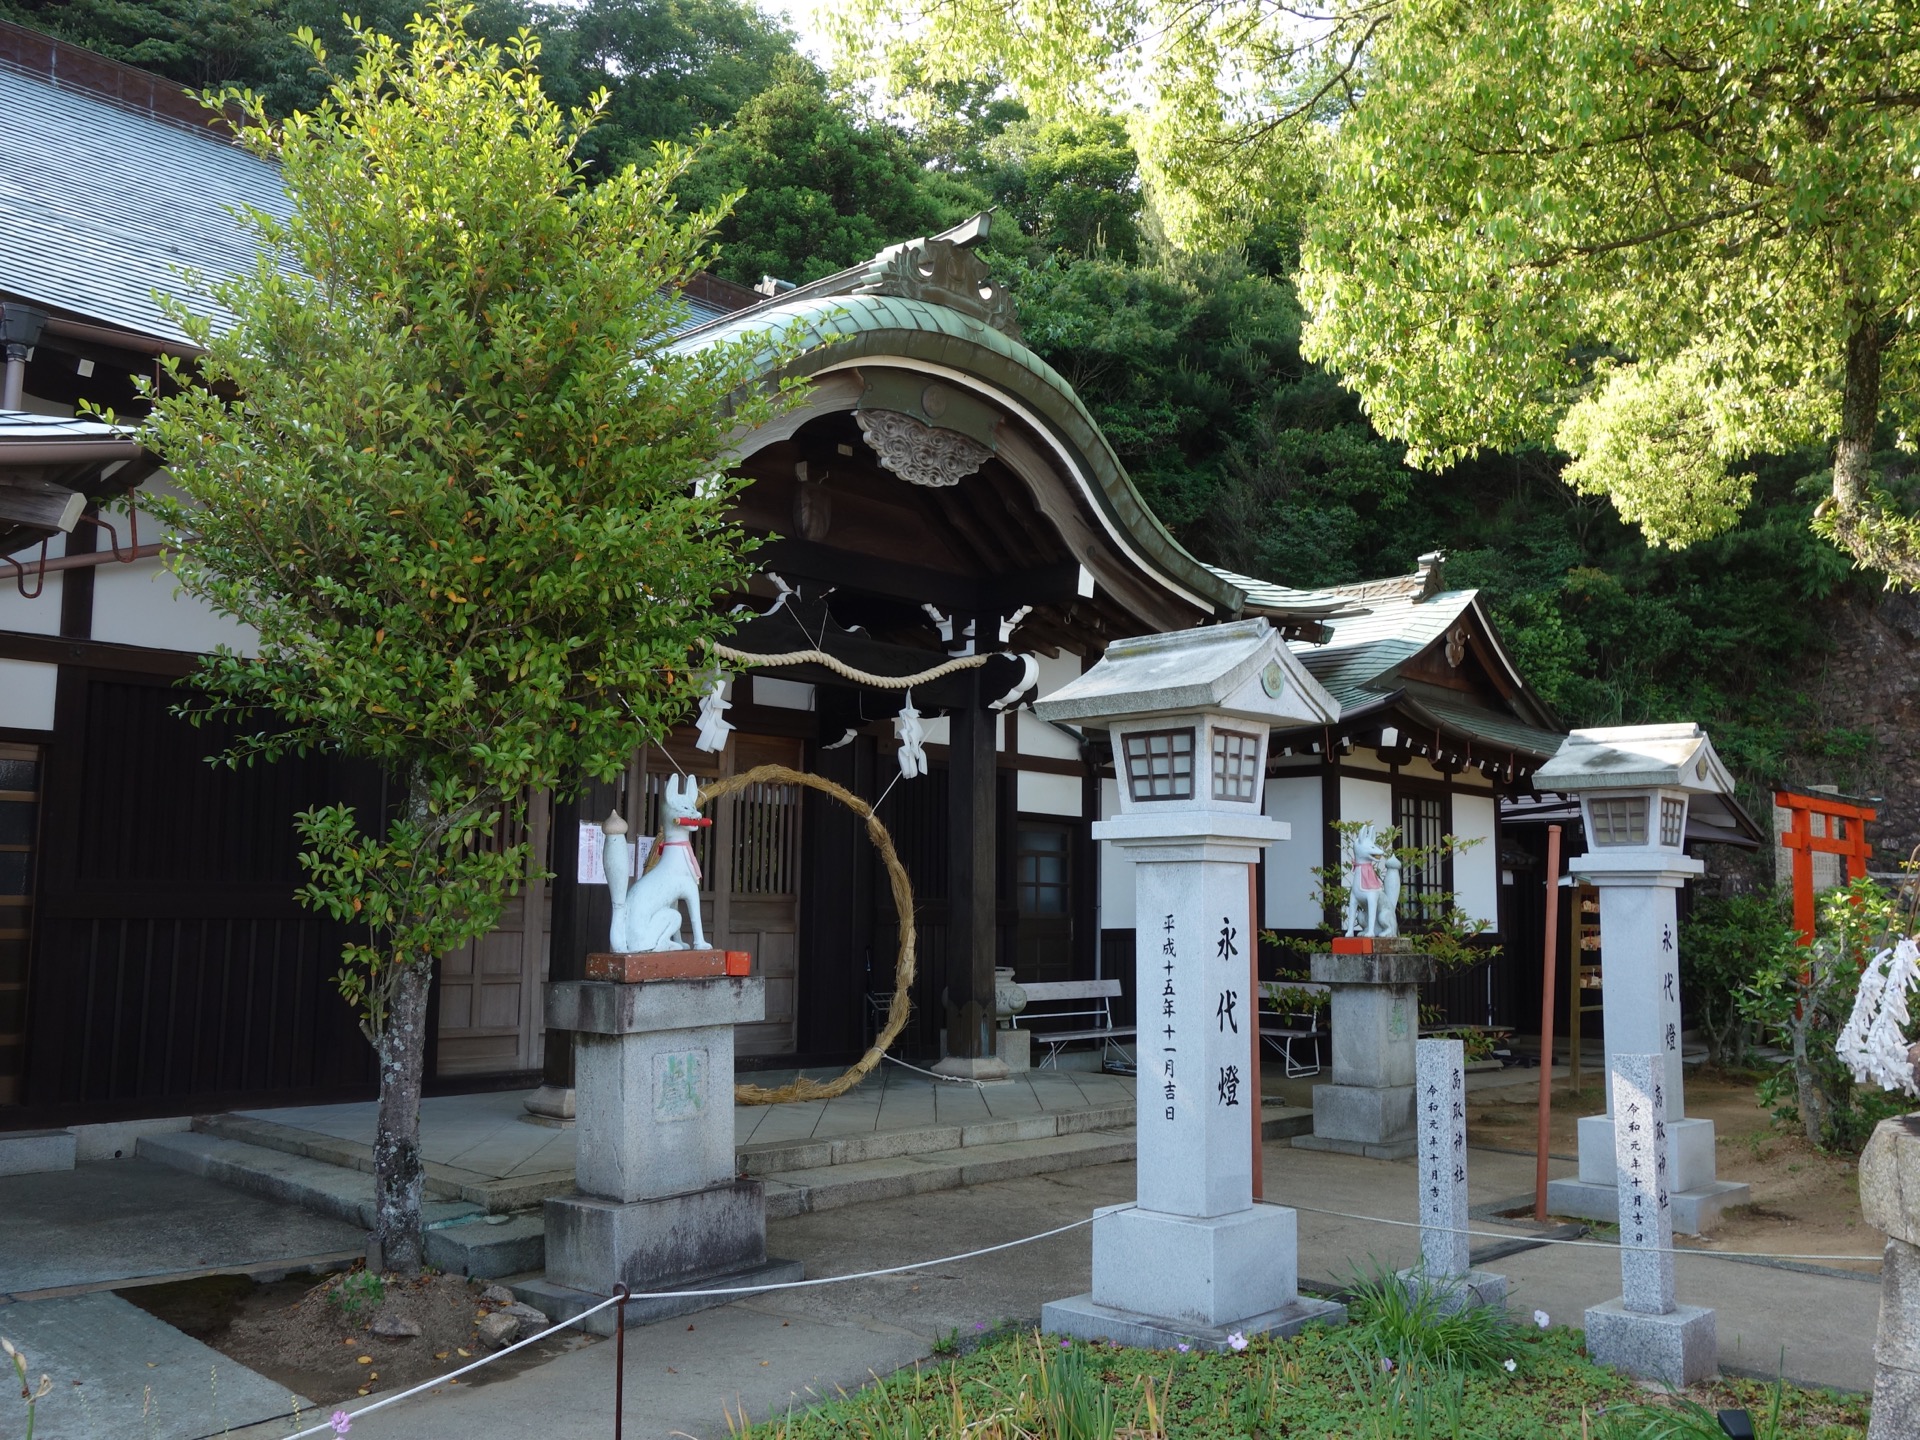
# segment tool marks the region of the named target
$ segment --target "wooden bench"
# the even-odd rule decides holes
[[[1281,1056],[1286,1078],[1301,1078],[1320,1074],[1319,1041],[1330,1034],[1324,1009],[1311,1012],[1282,1012],[1266,1009],[1263,987],[1260,1033],[1262,1042]],[[1320,993],[1331,993],[1327,985],[1311,982],[1289,982],[1284,988]],[[1304,1042],[1309,1048],[1310,1064],[1296,1058],[1293,1046]]]
[[[1027,1008],[1011,1019],[1014,1026],[1028,1029],[1035,1042],[1048,1048],[1035,1069],[1057,1064],[1058,1055],[1065,1046],[1079,1042],[1098,1041],[1104,1064],[1111,1064],[1109,1052],[1117,1052],[1121,1063],[1131,1071],[1135,1062],[1120,1042],[1136,1037],[1136,1027],[1114,1025],[1110,1003],[1121,996],[1121,983],[1116,977],[1101,980],[1021,983],[1027,998]],[[1092,1022],[1069,1029],[1039,1030],[1036,1025],[1052,1025],[1073,1019]],[[1036,1005],[1050,1008],[1036,1012]]]

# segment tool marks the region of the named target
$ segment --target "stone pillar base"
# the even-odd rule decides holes
[[[683,1194],[625,1202],[582,1194],[551,1198],[545,1202],[546,1278],[572,1288],[607,1294],[622,1280],[637,1292],[672,1288],[759,1265],[766,1260],[764,1191],[760,1180],[741,1180]]]
[[[995,1031],[997,1057],[1007,1068],[1010,1074],[1022,1073],[1031,1069],[1031,1032],[1014,1028]]]
[[[639,1296],[629,1301],[624,1312],[628,1328],[750,1298],[734,1292],[746,1287],[780,1284],[804,1278],[804,1265],[799,1261],[770,1258],[759,1265],[674,1287],[680,1290],[722,1292],[705,1295],[694,1294],[670,1299],[655,1299]],[[607,1299],[607,1293],[559,1285],[547,1279],[515,1281],[513,1287],[516,1296],[557,1322],[571,1319]],[[620,1311],[611,1306],[588,1319],[579,1328],[605,1337],[613,1336]]]
[[[1694,1190],[1669,1192],[1674,1231],[1697,1236],[1712,1230],[1723,1210],[1751,1202],[1751,1187],[1741,1182],[1713,1181]],[[1619,1215],[1616,1186],[1568,1178],[1548,1182],[1548,1207],[1551,1214],[1616,1223]]]
[[[1668,1314],[1647,1314],[1628,1310],[1619,1298],[1588,1309],[1585,1313],[1586,1348],[1593,1361],[1641,1379],[1657,1381],[1677,1390],[1704,1380],[1717,1372],[1717,1342],[1714,1310],[1679,1304]]]
[[[1182,1344],[1217,1351],[1227,1351],[1230,1335],[1246,1337],[1257,1334],[1292,1335],[1312,1324],[1344,1325],[1347,1307],[1333,1301],[1297,1296],[1285,1306],[1240,1320],[1232,1325],[1182,1325],[1162,1317],[1143,1315],[1096,1303],[1090,1292],[1043,1305],[1041,1323],[1043,1332],[1090,1340],[1102,1340],[1141,1348],[1170,1349]]]
[[[1295,1137],[1293,1144],[1299,1148],[1328,1150],[1379,1159],[1400,1160],[1416,1154],[1417,1148],[1413,1085],[1376,1086],[1330,1083],[1313,1087],[1312,1098],[1314,1117],[1312,1135]]]
[[[1417,1267],[1398,1271],[1395,1277],[1410,1296],[1417,1298],[1419,1292],[1424,1290],[1432,1294],[1441,1315],[1486,1306],[1505,1308],[1508,1282],[1503,1275],[1476,1269],[1461,1275],[1436,1275]]]
[[[947,1056],[931,1066],[933,1073],[956,1078],[981,1081],[996,1081],[1009,1079],[1010,1068],[1007,1061],[996,1056],[986,1057],[969,1057]]]
[[[1093,1290],[1043,1307],[1042,1327],[1050,1332],[1161,1349],[1184,1343],[1224,1350],[1230,1334],[1293,1333],[1313,1322],[1343,1323],[1345,1306],[1297,1295],[1297,1217],[1293,1209],[1258,1203],[1250,1208],[1214,1217],[1190,1217],[1121,1204],[1096,1211],[1093,1232]]]
[[[576,1105],[576,1092],[574,1087],[543,1084],[525,1099],[523,1104],[526,1114],[523,1118],[529,1122],[559,1128],[570,1128],[577,1118]]]

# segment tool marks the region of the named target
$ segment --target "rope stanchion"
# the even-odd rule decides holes
[[[821,792],[841,802],[863,819],[868,835],[886,867],[898,918],[900,939],[896,962],[894,989],[885,1025],[863,1056],[834,1081],[820,1082],[803,1075],[786,1085],[773,1089],[743,1082],[734,1086],[737,1104],[760,1105],[835,1098],[853,1088],[872,1071],[905,1026],[910,1012],[910,991],[916,972],[916,933],[911,882],[890,835],[872,806],[843,787],[823,777],[776,764],[764,764],[718,782],[700,792],[697,803],[702,807],[759,783],[791,783]]]

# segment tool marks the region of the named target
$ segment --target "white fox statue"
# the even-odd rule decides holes
[[[691,843],[692,831],[712,825],[695,810],[699,787],[692,776],[669,778],[662,796],[660,858],[646,873],[629,881],[631,854],[627,823],[615,810],[604,824],[603,864],[612,900],[610,949],[617,953],[688,949],[681,939],[681,908],[684,904],[696,949],[708,949],[700,911],[700,869]]]

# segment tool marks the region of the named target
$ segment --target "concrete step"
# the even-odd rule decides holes
[[[1095,1131],[1037,1139],[1021,1139],[928,1153],[906,1154],[782,1172],[766,1178],[767,1214],[772,1219],[872,1201],[1132,1159],[1136,1151],[1132,1128],[1121,1131]]]
[[[374,1168],[372,1146],[239,1114],[196,1115],[192,1130],[373,1175]],[[544,1172],[526,1176],[495,1177],[430,1161],[425,1164],[424,1186],[428,1194],[446,1200],[461,1200],[495,1214],[508,1214],[534,1207],[549,1196],[571,1192],[575,1184],[572,1170]]]
[[[324,1161],[219,1136],[194,1132],[141,1136],[137,1151],[140,1156],[253,1193],[289,1203],[371,1229],[374,1222],[373,1176]],[[429,1199],[423,1208],[426,1224],[482,1213],[478,1207],[463,1201]]]
[[[738,1151],[740,1173],[758,1177],[892,1158],[950,1152],[1019,1141],[1042,1140],[1094,1131],[1130,1130],[1135,1120],[1135,1106],[1128,1104],[949,1125],[934,1124],[908,1129],[868,1131],[843,1136],[743,1145]]]
[[[140,1137],[137,1154],[161,1164],[371,1229],[375,1221],[372,1174],[322,1160],[212,1134],[183,1132]],[[537,1211],[515,1216],[489,1215],[482,1207],[466,1201],[430,1197],[422,1209],[426,1226],[425,1251],[428,1263],[447,1271],[489,1278],[539,1269],[544,1261],[544,1228]]]
[[[0,1176],[15,1175],[74,1169],[76,1161],[76,1138],[70,1130],[23,1131],[0,1134]]]

